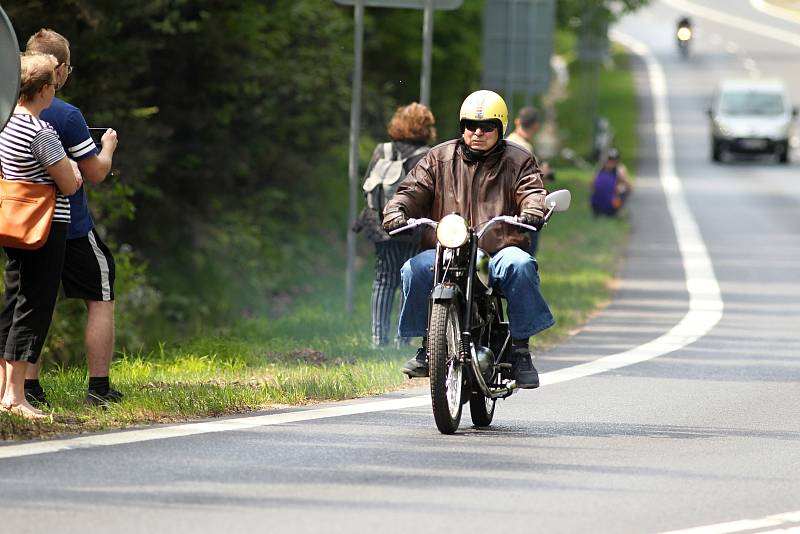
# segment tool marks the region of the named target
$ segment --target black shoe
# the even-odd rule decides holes
[[[24,391],[26,400],[35,407],[49,407],[49,403],[45,393],[42,388],[26,388]]]
[[[109,387],[108,393],[102,394],[95,390],[88,390],[85,402],[90,405],[105,407],[109,404],[119,402],[123,399],[124,395],[120,392]]]
[[[409,378],[425,377],[429,377],[429,368],[426,351],[425,347],[419,348],[415,357],[406,362],[401,370],[403,373],[409,376]]]
[[[512,372],[518,388],[525,389],[533,389],[539,387],[540,383],[538,373],[533,364],[531,356],[528,347],[512,347]]]

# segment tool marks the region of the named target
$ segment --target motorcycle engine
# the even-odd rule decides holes
[[[494,352],[489,348],[478,345],[475,347],[478,364],[482,374],[486,377],[491,376],[495,359]]]

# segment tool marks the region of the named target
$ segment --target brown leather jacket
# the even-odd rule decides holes
[[[385,219],[390,217],[390,213],[401,210],[410,218],[428,217],[438,221],[445,215],[456,212],[463,216],[472,228],[498,215],[518,215],[522,212],[543,216],[545,191],[538,163],[526,150],[514,144],[500,140],[481,162],[468,159],[462,139],[455,139],[441,144],[431,149],[401,183],[397,192],[384,209]],[[492,254],[505,247],[514,246],[527,249],[530,243],[528,231],[506,224],[499,224],[492,227],[481,239],[478,246]],[[434,248],[436,244],[435,234],[429,227],[422,237],[422,249]]]

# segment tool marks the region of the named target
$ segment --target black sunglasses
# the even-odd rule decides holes
[[[464,128],[474,133],[479,128],[485,133],[490,133],[497,129],[497,124],[493,121],[486,121],[464,120]]]

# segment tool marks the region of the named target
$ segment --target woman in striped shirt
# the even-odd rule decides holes
[[[51,55],[35,54],[21,56],[21,73],[20,96],[14,113],[0,135],[0,168],[5,179],[51,184],[57,188],[56,208],[48,240],[40,249],[28,250],[4,247],[7,258],[4,280],[5,284],[5,300],[0,316],[0,347],[3,351],[0,369],[0,408],[28,418],[41,418],[45,415],[25,401],[24,388],[25,371],[28,365],[37,361],[49,329],[58,291],[63,263],[67,229],[70,219],[69,203],[66,197],[78,190],[81,184],[80,175],[73,170],[56,133],[49,124],[39,119],[40,112],[51,104],[56,88],[55,69],[58,61]]]

